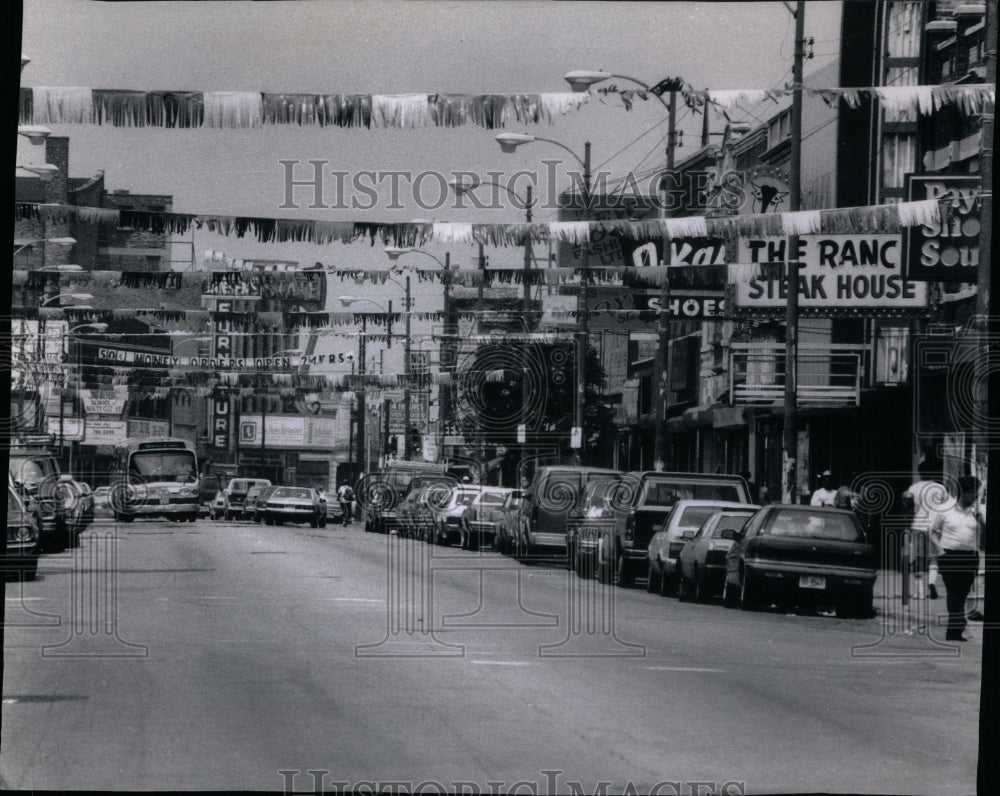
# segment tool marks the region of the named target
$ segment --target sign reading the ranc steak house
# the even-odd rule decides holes
[[[787,238],[741,238],[738,251],[738,263],[775,263],[795,260],[802,264],[799,269],[799,301],[802,308],[839,310],[862,309],[921,309],[927,306],[927,284],[906,280],[901,269],[901,235],[800,235],[798,251],[789,253]],[[783,308],[787,302],[787,280],[774,269],[764,268],[762,274],[736,284],[736,303],[739,308]]]

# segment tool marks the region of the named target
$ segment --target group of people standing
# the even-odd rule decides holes
[[[977,609],[967,610],[967,603],[980,569],[980,555],[985,543],[985,508],[979,499],[980,481],[971,475],[958,478],[950,491],[939,476],[926,465],[920,465],[918,479],[906,489],[902,496],[904,513],[910,518],[903,553],[913,580],[906,581],[907,596],[913,599],[937,599],[939,577],[944,586],[949,618],[946,633],[947,641],[966,641],[965,632],[969,620],[982,621],[984,616]],[[820,475],[819,486],[811,495],[810,505],[843,508],[856,508],[857,497],[848,485],[833,490],[831,473],[828,469]]]

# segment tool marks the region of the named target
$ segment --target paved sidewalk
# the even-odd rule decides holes
[[[916,630],[930,627],[931,635],[944,639],[947,619],[946,592],[942,581],[939,577],[937,584],[938,599],[914,599],[911,594],[908,606],[902,606],[902,577],[898,571],[882,569],[878,571],[874,589],[874,606],[879,617],[896,621],[902,627]],[[983,634],[984,622],[978,621],[970,621],[965,632],[970,641],[981,643]],[[983,612],[983,600],[979,598],[976,610]]]

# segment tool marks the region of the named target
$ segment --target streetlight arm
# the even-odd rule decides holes
[[[589,165],[570,148],[557,140],[534,136],[534,140],[550,143],[560,147],[569,153],[583,168],[587,169]]]

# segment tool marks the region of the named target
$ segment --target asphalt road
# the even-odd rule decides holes
[[[394,786],[400,790],[539,793],[606,792],[737,793],[822,791],[963,794],[975,792],[981,645],[942,646],[943,628],[904,636],[892,622],[732,610],[581,581],[564,569],[364,533],[358,522],[348,528],[151,521],[118,526],[100,519],[84,536],[81,549],[43,558],[36,582],[7,584],[0,786],[19,789],[312,790],[365,789]]]

